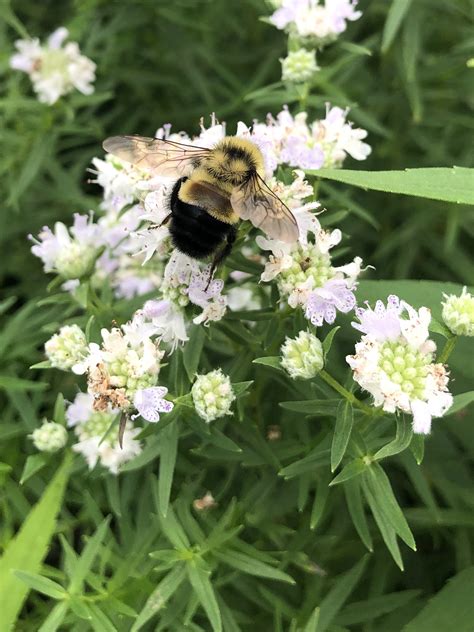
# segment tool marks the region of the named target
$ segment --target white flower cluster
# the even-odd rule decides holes
[[[306,112],[300,112],[293,117],[286,106],[275,118],[269,114],[265,123],[255,121],[250,136],[260,148],[264,156],[268,173],[272,174],[280,164],[305,170],[326,167],[340,167],[348,155],[357,160],[365,160],[371,152],[371,147],[363,141],[367,135],[367,131],[353,126],[347,119],[348,110],[326,104],[326,116],[322,119],[308,123],[308,116]]]
[[[417,310],[395,296],[389,296],[386,307],[381,301],[377,301],[374,311],[370,307],[357,309],[356,314],[360,322],[352,325],[364,334],[360,342],[356,344],[356,354],[346,358],[353,371],[354,380],[373,396],[375,406],[382,406],[385,411],[393,413],[399,411],[413,414],[413,429],[415,433],[428,434],[431,428],[432,417],[441,417],[451,406],[453,399],[448,390],[448,374],[444,365],[433,361],[436,345],[429,338],[430,311],[424,307]]]
[[[87,356],[71,368],[77,374],[87,374],[89,393],[95,397],[94,406],[96,410],[106,411],[110,406],[127,412],[133,409],[135,400],[143,391],[156,386],[160,369],[160,362],[165,352],[159,349],[159,341],[151,339],[157,332],[155,327],[144,319],[143,313],[137,312],[133,320],[119,328],[114,328],[110,331],[106,329],[101,329],[102,344],[93,343],[89,344]]]
[[[142,450],[141,444],[136,437],[141,432],[140,428],[134,428],[131,421],[127,421],[124,429],[121,447],[119,443],[117,428],[118,424],[111,428],[120,411],[108,407],[103,410],[96,410],[94,397],[90,394],[84,393],[78,393],[73,402],[67,407],[66,416],[68,426],[73,428],[78,440],[73,446],[73,450],[83,455],[90,469],[94,468],[98,462],[112,473],[117,474],[121,465],[139,454]]]
[[[347,27],[347,22],[359,19],[362,13],[356,10],[357,0],[325,0],[324,4],[318,0],[279,0],[275,11],[270,18],[270,22],[279,29],[288,31],[292,35],[310,41],[318,46],[322,46],[336,39]]]
[[[69,93],[75,89],[86,95],[92,94],[94,90],[93,83],[95,79],[96,64],[80,53],[78,43],[72,42],[63,45],[69,34],[66,28],[60,27],[49,36],[46,45],[41,45],[37,38],[21,40],[14,42],[18,52],[11,57],[10,62],[11,68],[24,72],[29,75],[36,93],[40,102],[52,105],[62,96]]]
[[[295,245],[258,236],[256,240],[261,249],[271,252],[265,264],[265,269],[261,276],[262,282],[269,282],[276,279],[281,298],[286,300],[291,309],[302,308],[307,319],[315,326],[319,327],[325,322],[332,324],[335,320],[338,311],[346,313],[354,309],[356,302],[354,293],[357,278],[361,271],[362,260],[358,256],[349,264],[336,267],[332,265],[330,249],[339,243],[343,235],[338,228],[330,232],[323,230],[317,218],[304,207],[294,211],[300,231],[299,240]]]

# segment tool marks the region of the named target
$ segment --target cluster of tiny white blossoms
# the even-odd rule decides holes
[[[94,396],[88,393],[78,393],[73,401],[66,410],[66,418],[68,426],[73,428],[78,441],[71,447],[75,452],[82,454],[91,470],[99,463],[114,474],[118,473],[120,466],[139,454],[142,450],[141,442],[136,438],[142,429],[133,426],[132,421],[127,421],[123,432],[120,445],[116,427],[114,423],[121,410],[108,407],[103,410],[96,410]]]
[[[357,0],[325,0],[323,4],[320,0],[278,0],[273,3],[276,9],[269,19],[270,23],[280,30],[286,30],[291,36],[300,38],[319,47],[335,40],[340,34],[346,30],[348,21],[354,21],[360,18],[362,13],[356,10]]]
[[[18,51],[10,59],[11,68],[27,73],[40,102],[50,105],[54,104],[60,97],[69,93],[75,89],[86,95],[92,94],[94,90],[93,83],[95,79],[96,64],[80,52],[77,42],[69,42],[63,45],[69,34],[66,28],[60,27],[50,35],[45,45],[41,45],[39,38],[19,40],[14,43]]]
[[[325,322],[331,324],[335,321],[337,312],[348,313],[356,306],[355,290],[362,263],[361,257],[355,257],[351,263],[341,266],[333,266],[329,250],[339,243],[342,237],[341,231],[337,229],[329,232],[324,230],[315,216],[305,209],[295,213],[300,232],[297,244],[290,244],[258,236],[256,241],[260,248],[271,252],[266,262],[264,271],[260,279],[265,282],[276,280],[281,297],[293,309],[302,308],[306,318],[315,326],[319,327]]]
[[[397,411],[413,414],[413,429],[415,433],[429,434],[433,417],[441,417],[451,406],[453,399],[448,389],[448,373],[444,364],[434,362],[435,343],[429,339],[430,310],[424,307],[417,310],[395,296],[389,296],[386,308],[382,301],[377,301],[374,311],[369,307],[356,309],[359,322],[352,325],[364,334],[356,345],[355,354],[346,358],[353,371],[354,380],[374,397],[374,406],[382,406],[385,411],[393,413]]]
[[[74,214],[74,221],[72,226],[69,230],[62,222],[57,222],[54,227],[54,232],[46,225],[39,234],[38,239],[30,236],[31,240],[35,242],[31,249],[33,254],[40,258],[43,262],[45,272],[57,273],[66,280],[75,280],[91,273],[100,250],[100,234],[99,227],[92,222],[92,218],[84,215]]]
[[[149,402],[153,399],[157,384],[161,360],[164,354],[159,345],[159,338],[151,339],[158,333],[154,325],[145,319],[143,313],[137,312],[132,321],[119,328],[101,330],[102,344],[90,343],[88,347],[88,353],[84,359],[71,368],[75,374],[87,374],[89,393],[94,396],[94,408],[99,411],[106,411],[110,406],[128,412],[136,408],[146,420],[145,412],[149,412],[150,421],[157,421],[155,413],[161,411],[161,397],[157,399],[157,410],[152,415]],[[172,405],[168,409],[161,412],[170,412]]]
[[[308,114],[303,111],[293,116],[286,107],[274,117],[269,114],[265,123],[255,121],[249,136],[259,146],[263,154],[268,175],[273,174],[279,165],[287,165],[291,167],[305,170],[326,167],[341,167],[348,154],[357,161],[365,160],[371,152],[371,147],[363,141],[367,136],[367,130],[354,127],[347,119],[348,110],[326,104],[326,117],[308,123]]]

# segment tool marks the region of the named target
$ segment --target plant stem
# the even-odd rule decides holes
[[[457,336],[455,335],[448,339],[445,344],[439,356],[438,361],[440,363],[444,363],[447,361],[455,346],[457,341]]]
[[[374,414],[374,409],[373,409],[362,402],[354,395],[346,389],[334,378],[324,370],[321,370],[319,374],[322,379],[335,390],[339,393],[346,399],[354,405],[362,410],[367,414],[371,416]]]

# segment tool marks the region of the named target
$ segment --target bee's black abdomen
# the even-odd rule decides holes
[[[204,209],[198,206],[186,203],[179,199],[178,193],[182,183],[186,178],[182,178],[175,183],[170,199],[171,219],[168,225],[173,245],[186,255],[196,259],[204,259],[215,253],[218,248],[223,244],[230,232],[235,229],[232,225],[220,221],[213,217]]]

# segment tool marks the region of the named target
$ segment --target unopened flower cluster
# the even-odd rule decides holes
[[[62,96],[67,94],[75,89],[86,95],[92,94],[94,90],[93,83],[95,79],[96,64],[80,52],[77,42],[64,43],[69,34],[66,28],[60,27],[49,36],[46,44],[42,45],[38,38],[21,40],[14,42],[18,52],[11,57],[10,62],[11,68],[27,73],[40,102],[52,105]]]

